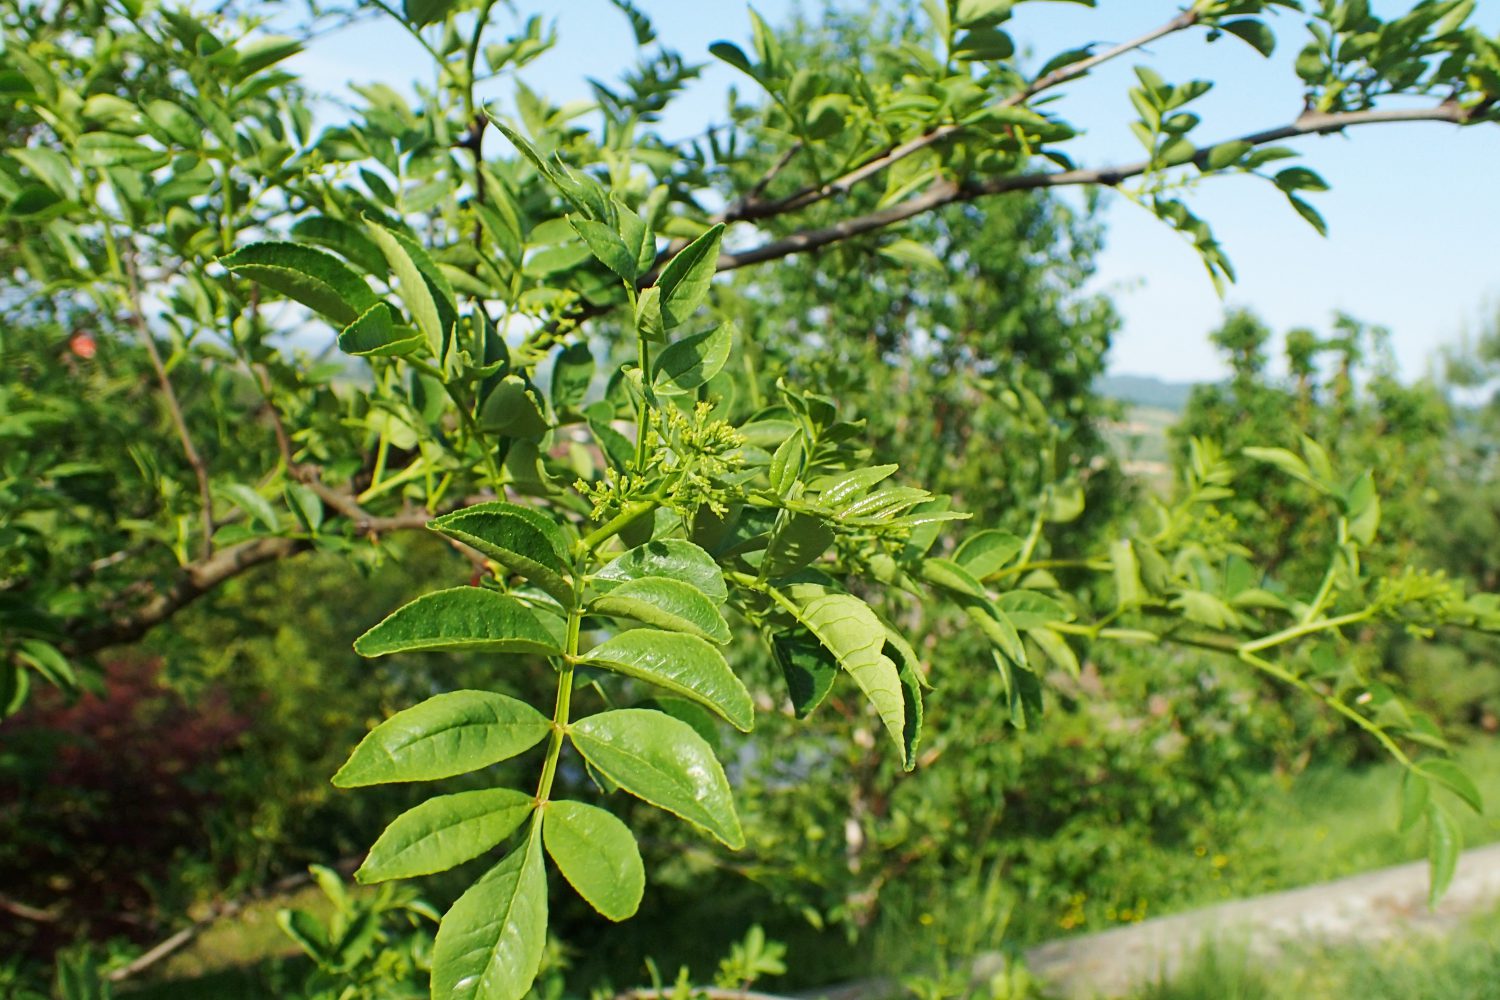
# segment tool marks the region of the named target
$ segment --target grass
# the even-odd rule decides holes
[[[1238,947],[1218,946],[1202,950],[1178,973],[1139,989],[1129,1000],[1319,1000],[1354,997],[1364,1000],[1500,1000],[1500,915],[1500,910],[1469,923],[1462,930],[1445,938],[1420,935],[1363,947],[1296,948],[1271,965]]]
[[[1241,831],[1223,852],[1233,871],[1236,894],[1269,892],[1333,879],[1425,857],[1423,828],[1402,835],[1397,829],[1397,800],[1401,771],[1395,763],[1357,770],[1331,766],[1314,767],[1271,796],[1256,813],[1261,818]],[[1486,815],[1477,815],[1454,799],[1450,800],[1467,848],[1500,840],[1500,743],[1489,741],[1461,749],[1456,759],[1476,780],[1487,806]]]

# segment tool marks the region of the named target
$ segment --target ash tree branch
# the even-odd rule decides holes
[[[710,221],[721,222],[749,221],[777,216],[802,209],[832,197],[844,195],[858,184],[878,174],[901,160],[933,146],[963,131],[967,126],[957,123],[947,123],[886,150],[833,180],[823,184],[805,188],[791,195],[772,201],[761,200],[759,193],[784,163],[779,163],[765,181],[746,198]],[[1000,108],[1015,108],[1042,92],[1083,76],[1099,66],[1166,36],[1185,30],[1198,22],[1199,14],[1188,9],[1151,31],[1100,53],[1053,70],[997,103]]]
[[[1003,176],[974,181],[939,180],[918,196],[891,206],[821,228],[805,230],[743,251],[721,253],[717,265],[718,272],[732,270],[812,250],[895,224],[947,205],[1010,192],[1068,186],[1113,186],[1152,169],[1152,161],[1144,160],[1133,163],[1099,168]],[[1472,114],[1453,101],[1426,108],[1375,110],[1335,113],[1306,113],[1287,125],[1198,148],[1188,162],[1204,168],[1213,149],[1243,141],[1253,147],[1308,135],[1334,133],[1359,125],[1428,121],[1463,125],[1474,119]]]
[[[96,617],[73,619],[64,625],[64,652],[73,656],[88,655],[108,647],[135,642],[190,604],[235,577],[255,567],[310,551],[314,544],[307,538],[275,536],[251,539],[217,551],[179,568],[171,582],[157,588],[143,580],[126,586],[128,592],[142,591],[147,595],[144,601],[101,622]],[[372,515],[357,503],[352,496],[324,484],[315,468],[297,467],[294,474],[320,497],[329,508],[348,521],[359,535],[374,536],[391,532],[424,529],[434,514],[426,510],[409,510],[390,516]],[[454,546],[480,569],[485,566],[484,557],[470,548]],[[467,497],[458,506],[479,502],[483,497]]]

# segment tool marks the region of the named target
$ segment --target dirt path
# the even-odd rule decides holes
[[[1273,957],[1283,942],[1375,942],[1397,934],[1445,932],[1470,917],[1500,903],[1500,843],[1463,853],[1453,884],[1436,911],[1427,908],[1428,875],[1425,861],[1406,864],[1294,890],[1226,903],[1090,935],[1073,937],[1032,948],[1026,955],[1029,968],[1066,998],[1115,997],[1163,972],[1170,974],[1197,949],[1216,939],[1231,941],[1257,955]],[[980,956],[974,964],[975,978],[984,980],[998,968],[996,956]]]

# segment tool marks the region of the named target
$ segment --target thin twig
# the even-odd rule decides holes
[[[802,231],[743,251],[721,253],[716,270],[732,270],[814,249],[886,227],[955,202],[964,202],[1002,193],[1068,186],[1113,186],[1152,169],[1152,161],[1146,160],[1119,166],[1041,173],[1009,175],[977,181],[957,182],[946,180],[934,184],[920,195],[881,210],[821,228]],[[1199,148],[1188,161],[1202,167],[1216,148],[1238,142],[1256,146],[1312,134],[1326,134],[1365,124],[1425,121],[1464,124],[1471,116],[1456,102],[1445,102],[1434,107],[1330,113],[1305,113],[1291,124]]]
[[[856,185],[904,159],[941,142],[966,128],[962,123],[948,123],[889,148],[839,177],[821,185],[811,186],[779,200],[765,203],[752,198],[733,206],[711,222],[747,221],[781,215],[804,208],[826,199],[845,194]],[[1100,65],[1144,46],[1164,36],[1184,30],[1197,22],[1199,14],[1188,9],[1164,24],[1130,41],[1124,42],[1096,55],[1056,69],[999,102],[997,106],[1003,108],[1017,107],[1041,92],[1084,75]]]
[[[119,982],[139,974],[185,947],[219,920],[236,915],[252,902],[265,898],[284,895],[313,881],[310,873],[303,872],[287,876],[267,886],[260,887],[238,897],[213,903],[206,914],[157,944],[126,965],[111,971],[107,977],[111,982]],[[339,860],[330,866],[346,876],[360,864],[361,856],[352,856]]]
[[[133,254],[128,252],[123,255],[129,291],[129,303],[133,321],[140,339],[148,354],[186,459],[196,478],[200,497],[203,537],[200,552],[205,559],[212,555],[214,525],[211,493],[207,468],[194,444],[181,408],[153,336],[147,325],[141,304],[141,296]]]

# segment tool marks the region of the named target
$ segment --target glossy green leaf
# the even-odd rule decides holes
[[[354,787],[393,782],[434,780],[473,771],[521,754],[543,740],[551,730],[550,720],[524,702],[495,692],[466,690],[442,693],[390,717],[365,736],[332,781],[338,787]]]
[[[522,377],[507,374],[492,390],[480,409],[479,426],[488,433],[538,442],[551,428],[539,398]]]
[[[1060,601],[1034,590],[1014,590],[1001,595],[995,601],[996,607],[1007,615],[1017,629],[1026,630],[1041,627],[1054,622],[1063,622],[1071,620],[1073,616]]]
[[[995,648],[1016,666],[1027,667],[1028,659],[1018,629],[1009,616],[992,602],[973,600],[965,603],[965,612]]]
[[[592,380],[595,368],[595,361],[587,343],[580,342],[571,345],[560,351],[554,361],[551,384],[551,397],[555,409],[561,411],[576,408],[584,399]]]
[[[726,777],[710,746],[688,724],[663,713],[644,709],[625,709],[601,713],[572,723],[569,732],[572,742],[590,765],[624,790],[707,831],[733,850],[743,846],[744,840]]]
[[[992,529],[981,531],[967,537],[954,553],[953,560],[975,578],[982,580],[1006,567],[1023,550],[1024,542],[1012,533]]]
[[[923,560],[921,564],[921,575],[923,579],[955,593],[984,601],[988,599],[988,595],[981,583],[961,565],[949,559],[930,557]]]
[[[648,576],[625,581],[595,599],[588,607],[591,613],[629,618],[672,631],[688,633],[721,644],[729,642],[730,634],[727,623],[716,605],[693,585],[664,576]]]
[[[249,485],[240,483],[231,483],[218,486],[218,491],[225,495],[237,506],[266,529],[273,532],[278,531],[280,527],[280,520],[270,502]]]
[[[431,994],[434,1000],[522,1000],[533,984],[545,950],[547,921],[547,889],[539,834],[535,833],[460,897],[442,919],[433,945]]]
[[[544,808],[542,827],[545,848],[562,874],[581,896],[602,915],[613,921],[625,920],[637,911],[644,891],[645,872],[634,835],[624,823],[607,811],[581,802],[564,800],[549,802]]]
[[[593,578],[594,586],[601,591],[610,590],[627,581],[650,576],[664,577],[687,583],[719,605],[727,601],[728,591],[720,567],[709,553],[692,542],[682,539],[661,539],[651,541],[623,553],[598,571]]]
[[[583,239],[592,254],[623,280],[633,283],[642,273],[638,268],[638,253],[629,248],[620,234],[610,227],[599,222],[570,216],[568,221]]]
[[[384,255],[397,280],[401,302],[411,314],[416,327],[423,334],[434,357],[443,357],[447,333],[436,299],[406,241],[400,240],[394,232],[370,220],[367,225],[371,236]]]
[[[831,691],[838,672],[838,662],[828,650],[812,636],[801,636],[789,633],[781,633],[772,637],[773,654],[783,673],[794,713],[798,719],[807,717],[823,702]]]
[[[730,668],[722,653],[707,642],[693,635],[647,629],[634,629],[611,638],[584,654],[582,662],[646,681],[698,702],[714,710],[737,728],[749,732],[753,725],[753,704],[749,692]]]
[[[386,302],[378,302],[341,331],[338,338],[339,349],[352,356],[378,356],[382,357],[405,356],[417,352],[425,342],[423,334],[414,328],[398,325],[391,307]]]
[[[517,829],[534,810],[535,797],[512,789],[492,788],[436,796],[401,814],[380,835],[355,875],[357,881],[366,884],[443,872],[478,856],[497,845]]]
[[[692,392],[715,376],[725,365],[733,343],[735,327],[732,322],[728,321],[710,330],[674,341],[660,355],[655,364],[656,389],[664,395],[674,395]]]
[[[760,566],[762,574],[770,580],[793,573],[810,565],[827,551],[834,539],[833,531],[822,518],[807,513],[784,513],[772,533]]]
[[[551,636],[526,607],[516,600],[493,591],[475,587],[459,587],[427,594],[400,608],[355,641],[354,648],[360,655],[372,657],[402,652],[448,650],[554,654],[560,651]]]
[[[290,235],[305,243],[313,243],[339,254],[367,273],[383,277],[386,273],[387,266],[385,258],[378,246],[369,236],[366,229],[344,220],[326,216],[310,216],[300,220],[291,227]]]
[[[512,572],[522,575],[562,602],[571,603],[574,589],[567,579],[569,571],[553,542],[534,522],[526,508],[500,501],[465,508],[429,521],[430,528],[466,544],[491,557]]]
[[[1081,666],[1076,654],[1062,635],[1046,627],[1040,627],[1027,630],[1027,636],[1039,646],[1051,662],[1076,679],[1081,673]]]
[[[262,242],[246,245],[218,260],[225,268],[302,304],[342,325],[351,324],[379,301],[362,278],[336,257],[316,248],[291,243]]]
[[[799,610],[797,617],[817,638],[854,680],[877,711],[888,732],[898,747],[905,748],[905,704],[898,667],[883,651],[886,639],[886,627],[865,603],[852,595],[830,594],[812,600]]]
[[[707,295],[716,266],[724,228],[723,223],[712,227],[672,258],[664,268],[656,284],[660,291],[660,306],[663,319],[668,327],[678,326],[692,315]]]

